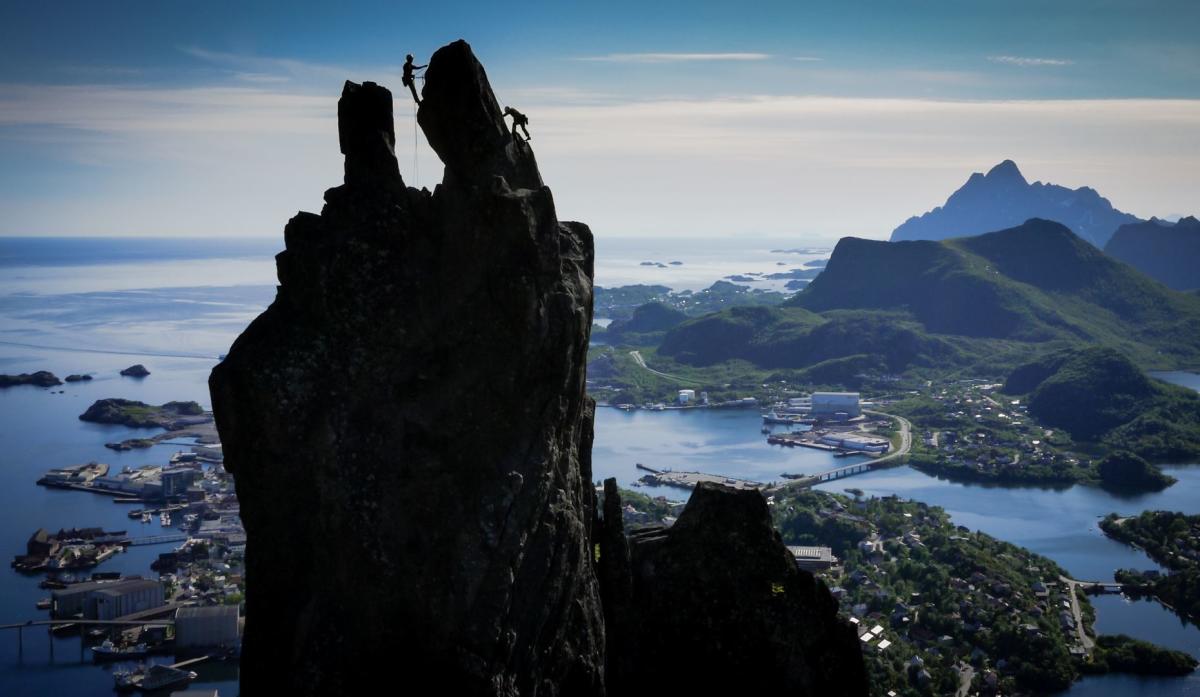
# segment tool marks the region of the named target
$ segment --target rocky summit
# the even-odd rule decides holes
[[[454,695],[602,695],[609,691],[603,597],[621,584],[613,613],[623,645],[660,648],[666,634],[646,641],[627,613],[656,582],[625,567],[610,568],[602,591],[597,534],[624,535],[598,523],[591,472],[592,406],[583,384],[592,310],[592,236],[584,224],[560,222],[529,145],[510,136],[483,68],[462,40],[437,50],[430,61],[417,121],[446,167],[443,182],[432,192],[406,187],[396,164],[391,92],[378,84],[346,82],[339,105],[339,140],[345,159],[344,185],[327,190],[321,214],[299,213],[285,227],[286,250],[276,257],[280,284],[273,304],[247,328],[209,379],[227,469],[234,475],[248,539],[246,621],[241,668],[243,696],[365,694],[432,683]],[[824,686],[814,660],[834,649],[813,647],[834,629],[828,592],[788,570],[780,546],[771,560],[753,562],[754,574],[769,567],[788,592],[768,613],[812,606],[792,628],[759,621],[750,605],[767,596],[757,592],[736,603],[737,618],[722,619],[729,606],[684,594],[654,615],[716,613],[706,629],[765,627],[774,633],[749,645],[773,651],[757,658],[755,668],[781,661],[779,686]],[[676,555],[701,548],[712,503],[686,521]],[[673,580],[691,569],[682,558],[668,556]],[[711,557],[726,563],[743,545]],[[626,660],[627,676],[637,676],[640,664]],[[713,526],[736,517],[713,514]],[[719,653],[720,643],[710,643],[705,657]],[[851,665],[863,675],[855,646]],[[736,561],[722,575],[738,577]]]
[[[609,644],[610,680],[617,694],[733,694],[866,695],[868,686],[856,631],[837,618],[837,604],[824,584],[798,568],[773,525],[762,494],[709,483],[699,484],[674,527],[649,526],[633,531],[626,544],[612,529],[622,527],[614,480],[607,480],[605,490],[601,559],[605,588],[606,629],[620,637],[619,645]]]

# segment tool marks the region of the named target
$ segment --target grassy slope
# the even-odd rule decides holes
[[[659,352],[686,364],[709,365],[738,357],[765,367],[801,368],[854,356],[862,364],[872,360],[880,370],[1012,367],[1017,361],[1071,344],[1098,343],[1115,347],[1145,367],[1172,368],[1200,366],[1200,299],[1171,290],[1127,266],[1111,259],[1055,222],[1032,220],[1019,227],[975,237],[935,242],[926,241],[893,243],[846,238],[839,242],[824,272],[781,308],[733,308],[682,323],[667,333]]]

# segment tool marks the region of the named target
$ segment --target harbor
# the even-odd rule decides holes
[[[692,490],[701,483],[708,483],[719,484],[741,490],[762,490],[768,486],[761,482],[698,472],[679,472],[668,470],[658,470],[637,462],[636,468],[648,473],[639,479],[642,483],[654,486],[668,486]]]

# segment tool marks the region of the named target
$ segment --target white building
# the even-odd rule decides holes
[[[832,554],[831,548],[827,547],[805,546],[788,546],[788,550],[792,553],[797,567],[802,570],[811,572],[825,570],[838,563],[837,557]]]
[[[678,391],[678,403],[682,405],[686,405],[695,401],[696,397],[696,392],[692,389],[683,389]]]
[[[860,394],[849,392],[814,392],[811,397],[811,412],[813,416],[831,417],[839,413],[845,413],[850,419],[861,415],[860,400]]]
[[[890,442],[885,439],[853,435],[830,434],[821,437],[818,442],[851,451],[874,452],[886,452],[890,447]]]

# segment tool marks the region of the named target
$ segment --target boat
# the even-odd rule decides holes
[[[111,640],[107,639],[99,645],[92,648],[93,660],[97,662],[126,660],[145,657],[150,651],[145,643],[122,647],[114,644]]]
[[[37,610],[49,610],[53,606],[53,602],[51,598],[42,598],[37,601],[36,606]]]
[[[166,665],[156,664],[144,669],[140,668],[134,671],[120,671],[114,674],[114,679],[116,690],[124,692],[136,689],[147,692],[156,691],[165,691],[173,688],[185,686],[198,677],[196,672],[177,669]]]
[[[149,513],[143,513],[142,516],[142,522],[143,524],[147,524],[151,522],[151,514]]]
[[[762,420],[765,425],[789,425],[796,422],[791,418],[779,416],[774,410],[772,410],[766,414],[762,415]]]

